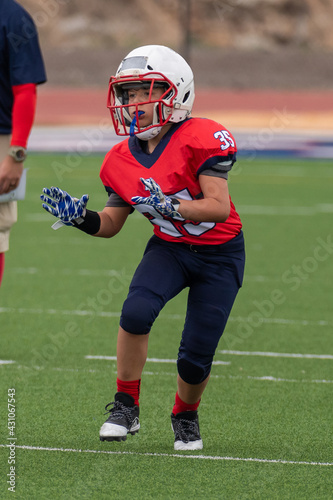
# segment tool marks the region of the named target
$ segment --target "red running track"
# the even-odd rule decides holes
[[[198,116],[221,111],[226,112],[242,112],[246,113],[271,111],[275,109],[280,110],[286,109],[290,112],[305,113],[315,113],[332,114],[333,120],[333,91],[294,91],[286,92],[267,90],[248,90],[240,91],[209,89],[196,89],[196,95],[193,113]],[[38,98],[35,125],[86,124],[100,123],[104,119],[110,119],[109,112],[106,107],[107,89],[93,88],[54,88],[42,85],[38,90]]]

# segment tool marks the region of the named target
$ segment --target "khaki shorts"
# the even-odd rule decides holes
[[[9,240],[10,230],[13,225],[17,220],[17,202],[13,201],[5,203],[0,203],[0,253],[8,251],[9,247]],[[0,135],[0,163],[6,155],[10,142],[10,135]]]

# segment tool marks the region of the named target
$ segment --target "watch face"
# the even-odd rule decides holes
[[[22,160],[25,159],[25,155],[26,157],[24,150],[18,150],[16,153],[16,157],[18,160]]]
[[[11,146],[8,153],[11,156],[15,159],[16,162],[23,162],[26,158],[26,152],[25,148],[21,147],[19,147]]]

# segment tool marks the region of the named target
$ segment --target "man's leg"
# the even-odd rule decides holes
[[[4,269],[5,261],[5,253],[0,253],[0,287],[1,285]]]
[[[5,264],[5,257],[4,253],[9,250],[9,243],[10,229],[17,220],[17,202],[0,203],[0,286],[3,275]],[[10,139],[10,135],[0,135],[0,163],[7,153],[9,147]]]

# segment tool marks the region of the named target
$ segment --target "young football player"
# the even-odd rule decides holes
[[[62,221],[94,236],[108,238],[117,235],[134,208],[143,214],[154,226],[154,234],[148,243],[144,254],[131,282],[128,295],[123,305],[117,343],[117,390],[113,402],[105,406],[110,415],[100,430],[100,440],[120,441],[139,430],[139,402],[141,375],[146,361],[149,335],[155,320],[166,303],[185,288],[189,288],[186,317],[179,348],[177,364],[178,374],[175,401],[171,415],[175,450],[200,450],[203,446],[199,429],[198,409],[202,395],[209,380],[213,358],[237,294],[242,283],[245,257],[242,224],[228,193],[228,173],[236,160],[236,145],[233,136],[220,124],[208,119],[190,117],[194,99],[194,86],[192,70],[181,56],[166,46],[151,45],[135,49],[123,60],[109,85],[108,104],[116,133],[127,138],[112,148],[106,156],[102,165],[100,176],[109,197],[105,207],[100,213],[87,210],[88,195],[83,195],[79,201],[58,188],[43,188],[43,207]]]

